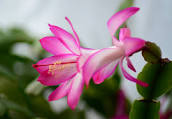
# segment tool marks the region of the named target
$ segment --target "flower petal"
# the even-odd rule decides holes
[[[84,85],[84,81],[83,80],[82,75],[83,74],[79,73],[73,78],[72,84],[70,90],[68,94],[68,99],[67,97],[68,102],[68,106],[69,105],[71,109],[75,109],[75,108],[77,105],[79,101],[80,97],[81,96]]]
[[[95,84],[99,84],[102,83],[102,82],[113,74],[118,64],[118,60],[116,61],[115,61],[109,64],[98,71],[94,74],[93,79],[93,80]]]
[[[85,48],[81,47],[81,53],[83,54],[87,54],[91,52],[96,52],[98,50],[90,48]]]
[[[56,85],[67,80],[68,80],[74,76],[77,72],[77,60],[78,56],[74,55],[57,55],[59,56],[55,56],[49,57],[39,61],[37,64],[33,65],[34,68],[40,73],[40,77],[38,79],[42,84],[50,86],[51,85]]]
[[[70,51],[59,39],[59,38],[51,36],[49,37],[45,37],[41,39],[40,38],[40,42],[43,48],[47,51],[53,54],[53,55],[66,54],[72,54],[72,52],[70,52]]]
[[[61,83],[71,79],[78,73],[74,72],[76,73],[71,72],[63,73],[65,72],[59,74],[61,75],[57,78],[54,76],[48,75],[47,73],[43,74],[40,74],[39,78],[38,79],[39,82],[44,85],[49,86],[55,86]]]
[[[123,41],[125,49],[125,52],[126,56],[129,56],[138,51],[142,49],[140,48],[143,48],[145,45],[145,41],[139,38],[127,37],[123,40]]]
[[[121,25],[131,16],[135,14],[139,9],[140,8],[134,7],[130,7],[125,9],[124,9],[120,11],[115,14],[109,19],[107,23],[108,29],[112,37],[113,37],[116,31],[120,26]]]
[[[77,43],[80,48],[80,43],[79,38],[75,30],[74,29],[72,24],[70,20],[68,19],[70,18],[65,17],[65,18],[68,22],[71,27],[75,37]]]
[[[128,56],[126,58],[128,67],[133,71],[136,72],[136,70]]]
[[[52,101],[57,100],[65,96],[67,96],[68,92],[69,92],[72,80],[67,80],[69,81],[66,81],[63,83],[50,94],[48,98],[48,101]]]
[[[125,78],[140,85],[144,87],[147,87],[149,85],[147,83],[143,82],[142,81],[135,78],[128,73],[126,71],[123,66],[123,59],[124,59],[123,57],[120,61],[120,67]]]
[[[66,45],[68,49],[75,54],[79,55],[80,54],[79,47],[76,41],[72,35],[73,34],[71,34],[63,29],[57,26],[51,25],[49,24],[50,29],[53,34],[61,40],[61,43],[62,41],[64,45],[65,43],[65,47]]]
[[[78,58],[79,60],[78,59],[79,64],[78,62],[78,68],[79,70],[82,69],[83,66],[89,57],[90,56],[95,52],[97,51],[97,50],[86,48],[82,48],[81,46],[81,50],[80,48],[81,52],[82,56],[81,54],[80,58]]]
[[[130,37],[131,35],[130,29],[128,28],[121,28],[120,31],[119,36],[119,40],[123,42],[126,37]]]
[[[84,82],[85,80],[87,87],[91,78],[94,74],[95,73],[100,69],[113,62],[114,61],[119,60],[117,59],[121,58],[124,54],[123,48],[122,50],[121,47],[114,47],[110,48],[105,48],[98,51],[90,56],[84,65],[83,68]]]

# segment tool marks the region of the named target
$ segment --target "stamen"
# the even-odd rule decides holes
[[[70,66],[70,64],[74,63],[78,63],[76,61],[70,62],[65,62],[57,61],[52,64],[44,64],[40,65],[34,64],[33,67],[36,68],[37,68],[41,66],[48,66],[48,74],[55,75],[55,71],[60,70],[58,71],[63,70],[66,68]]]
[[[70,62],[64,63],[63,61],[63,63],[60,61],[56,61],[54,64],[50,65],[49,66],[48,74],[50,74],[54,75],[57,70],[62,71],[60,70],[64,70],[67,66],[68,68],[71,63],[77,63],[75,62]]]
[[[55,71],[59,68],[55,67],[60,64],[61,64],[61,61],[56,61],[53,65],[49,65],[48,75],[49,74],[51,73],[53,76],[55,73]]]

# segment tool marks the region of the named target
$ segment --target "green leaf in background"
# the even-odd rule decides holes
[[[1,97],[0,99],[0,103],[5,104],[1,106],[5,107],[7,112],[7,115],[13,119],[15,115],[16,114],[17,116],[19,112],[20,113],[21,113],[20,117],[22,118],[19,118],[19,116],[15,117],[19,119],[26,118],[30,118],[34,115],[32,115],[32,111],[31,111],[26,107],[28,106],[26,102],[26,100],[23,94],[20,90],[19,86],[17,82],[17,80],[10,80],[3,78],[5,77],[0,77],[0,93]],[[12,113],[16,113],[14,114]]]
[[[143,50],[142,51],[142,56],[144,57],[145,61],[149,62],[150,63],[154,63],[152,64],[157,63],[161,61],[161,49],[154,43],[150,42],[146,42],[146,44]]]
[[[36,71],[32,68],[33,60],[27,57],[20,56],[12,54],[11,50],[12,50],[15,45],[20,42],[21,43],[32,44],[34,41],[35,40],[22,29],[18,28],[12,28],[10,29],[4,30],[0,30],[0,52],[1,56],[0,61],[0,76],[2,76],[6,78],[11,80],[11,79],[15,80],[22,79],[24,80],[21,80],[21,85],[23,88],[36,77]]]
[[[13,45],[17,44],[15,43],[20,43],[20,42],[24,43],[31,44],[33,43],[34,39],[27,34],[23,29],[17,28],[13,28],[9,29],[5,31],[0,30],[0,52],[6,52],[6,53],[11,51]]]
[[[86,119],[85,112],[81,110],[77,110],[77,109],[73,111],[71,109],[67,109],[65,110],[58,115],[58,119]]]
[[[130,7],[134,5],[134,0],[124,0],[120,5],[119,9],[117,10],[119,11],[128,7]]]
[[[31,106],[30,107],[30,108],[34,114],[35,116],[40,117],[45,117],[49,119],[50,117],[50,119],[54,119],[57,115],[56,115],[53,113],[51,108],[47,100],[48,99],[46,99],[42,96],[41,95],[37,96],[32,96],[30,95],[29,97]]]
[[[6,113],[7,108],[5,104],[1,101],[0,102],[0,118],[3,114],[4,116],[5,111]]]
[[[19,85],[17,81],[15,80],[9,80],[3,77],[0,77],[0,94],[4,96],[8,99],[10,99],[10,100],[15,102],[17,104],[24,106],[26,106],[24,98],[18,87]]]
[[[148,87],[144,87],[137,85],[137,89],[138,91],[144,98],[149,99],[155,99],[165,93],[172,88],[172,62],[167,62],[169,63],[161,64],[155,64],[147,63],[144,67],[142,71],[142,72],[139,73],[138,78],[138,79],[148,83],[149,85]]]
[[[89,107],[93,108],[93,109],[106,118],[110,118],[115,114],[115,110],[118,110],[117,103],[117,95],[120,88],[120,81],[121,79],[118,72],[116,70],[116,72],[111,78],[107,79],[102,83],[98,85],[93,84],[93,82],[91,82],[90,86],[89,84],[89,88],[84,90],[83,99]],[[130,109],[130,106],[126,99],[126,103],[128,104],[126,108],[129,109]]]
[[[40,93],[47,87],[41,84],[41,83],[37,81],[37,77],[36,79],[32,81],[32,82],[28,84],[25,90],[26,93],[29,94],[36,96],[40,94]]]
[[[32,111],[31,111],[24,106],[17,104],[16,103],[9,100],[5,98],[1,98],[3,99],[0,99],[0,102],[4,104],[3,107],[7,108],[6,109],[5,111],[11,112],[14,111],[20,113],[22,113],[23,116],[28,117],[32,117],[33,115]]]
[[[36,96],[30,95],[25,92],[27,85],[35,79],[37,75],[36,71],[32,68],[33,60],[27,57],[12,54],[11,50],[15,44],[19,42],[22,43],[32,44],[33,40],[24,30],[16,28],[12,28],[12,29],[5,31],[0,31],[0,51],[1,55],[0,62],[0,113],[0,118],[5,119],[30,119],[34,117],[52,118],[52,119],[56,117],[49,104],[47,100],[45,100],[42,93]]]
[[[92,108],[96,110],[98,112],[105,117],[109,117],[108,118],[113,116],[115,111],[115,107],[116,103],[115,103],[117,91],[119,90],[120,78],[118,73],[116,73],[112,78],[108,79],[106,79],[102,84],[96,85],[92,83],[94,82],[91,82],[90,86],[89,84],[89,88],[84,90],[83,98],[86,103]]]
[[[137,100],[133,103],[132,108],[130,112],[130,119],[157,119],[161,118],[159,116],[160,102],[151,101],[147,100]]]
[[[25,117],[30,118],[35,116],[38,117],[45,117],[54,118],[55,116],[55,114],[53,113],[47,100],[44,99],[42,95],[37,96],[27,95],[24,92],[24,90],[21,90],[20,85],[19,85],[17,80],[8,80],[4,78],[1,77],[0,80],[1,80],[0,87],[0,94],[4,96],[6,98],[2,98],[0,101],[0,103],[4,104],[2,108],[1,106],[2,110],[3,108],[7,108],[9,114],[7,115],[12,116],[14,116],[13,114],[14,112],[16,116],[11,118],[23,119]],[[11,114],[12,112],[12,115]],[[20,114],[21,113],[23,114]]]

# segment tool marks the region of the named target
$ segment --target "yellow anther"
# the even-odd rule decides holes
[[[61,64],[61,61],[57,61],[51,65],[49,65],[48,75],[49,74],[50,74],[54,75],[55,73],[55,71],[60,70],[64,70],[67,66],[68,68],[69,64]]]
[[[54,75],[56,70],[58,69],[57,66],[57,65],[61,64],[61,61],[57,61],[55,62],[51,65],[49,65],[48,75],[49,74],[50,74]]]

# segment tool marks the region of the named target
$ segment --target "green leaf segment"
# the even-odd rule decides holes
[[[162,59],[161,56],[161,52],[160,48],[153,43],[147,41],[146,46],[142,51],[142,54],[144,58],[148,63],[144,66],[143,70],[139,73],[138,78],[140,80],[148,83],[150,85],[147,87],[142,87],[138,85],[137,84],[137,89],[140,95],[144,97],[143,98],[142,100],[136,100],[134,103],[130,112],[130,119],[157,119],[161,118],[159,116],[160,102],[158,101],[156,101],[156,99],[164,94],[172,88],[172,62],[167,59],[168,58]]]

